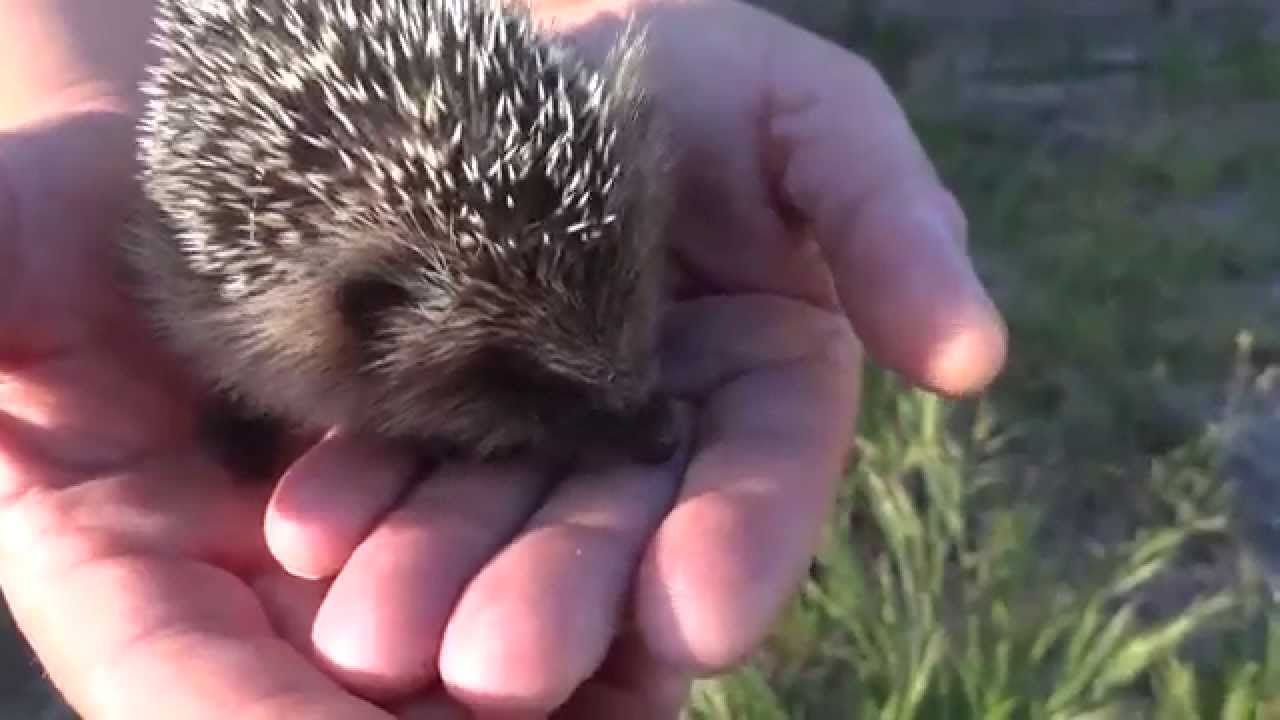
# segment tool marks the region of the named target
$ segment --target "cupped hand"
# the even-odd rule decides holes
[[[76,109],[0,135],[0,312],[0,582],[13,614],[59,687],[86,718],[259,717],[374,718],[390,716],[344,691],[283,639],[272,610],[273,578],[284,576],[268,555],[260,529],[265,490],[231,482],[193,443],[191,395],[179,371],[152,349],[135,313],[111,282],[111,233],[127,200],[131,124],[121,113]]]
[[[624,685],[680,687],[689,677],[733,666],[759,642],[803,573],[850,448],[857,405],[861,338],[878,360],[925,387],[955,396],[984,387],[1004,361],[1005,329],[967,261],[964,214],[941,184],[885,84],[864,61],[763,13],[734,2],[654,2],[540,2],[539,13],[597,58],[622,28],[621,13],[634,8],[648,29],[650,86],[672,129],[679,203],[673,233],[681,282],[664,338],[666,384],[687,402],[692,432],[682,476],[633,469],[583,473],[551,489],[501,472],[452,470],[424,485],[380,523],[376,519],[401,489],[395,464],[380,465],[380,495],[349,485],[354,466],[373,468],[368,449],[343,438],[322,445],[284,479],[267,519],[271,547],[299,577],[337,577],[322,605],[312,639],[335,674],[368,694],[400,693],[440,678],[453,695],[476,707],[548,711],[618,656],[627,657]]]
[[[770,16],[729,1],[654,2],[634,5],[649,25],[654,89],[675,133],[680,201],[674,234],[684,281],[665,334],[666,385],[685,399],[690,443],[680,458],[663,468],[589,467],[554,484],[529,466],[447,466],[418,483],[411,459],[335,432],[306,450],[267,498],[267,490],[232,481],[193,440],[191,392],[180,369],[155,350],[109,273],[112,231],[132,190],[128,113],[81,98],[0,139],[0,581],[18,620],[58,685],[88,717],[386,717],[368,696],[406,716],[470,711],[539,717],[562,705],[589,718],[608,712],[647,718],[675,715],[692,676],[731,666],[758,644],[806,566],[852,439],[861,339],[878,360],[924,386],[954,395],[982,387],[1004,360],[1004,330],[964,257],[964,215],[939,183],[888,91],[867,64]],[[565,22],[587,52],[603,50],[619,26],[602,2],[540,3],[540,11]]]

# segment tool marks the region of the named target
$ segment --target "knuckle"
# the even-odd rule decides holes
[[[859,342],[847,317],[841,314],[826,312],[818,313],[814,321],[813,356],[829,364],[842,371],[855,372],[861,367],[862,355]]]

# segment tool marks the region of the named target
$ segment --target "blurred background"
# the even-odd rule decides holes
[[[756,0],[759,4],[871,58],[897,90],[926,146],[970,213],[972,254],[1011,324],[1009,370],[983,398],[951,404],[913,392],[871,367],[859,439],[862,457],[832,515],[810,577],[766,647],[740,673],[699,683],[689,715],[696,720],[810,718],[993,720],[1069,718],[1280,719],[1280,615],[1270,586],[1280,575],[1280,24],[1280,2],[1265,0]],[[66,719],[16,634],[6,623],[0,651],[0,718]]]
[[[907,390],[873,368],[859,438],[864,459],[848,481],[807,584],[767,646],[741,673],[700,684],[692,713],[695,718],[868,718],[976,720],[1010,718],[1280,718],[1280,619],[1269,580],[1280,575],[1280,200],[1280,3],[1232,1],[832,0],[758,0],[761,4],[873,59],[897,90],[925,144],[970,214],[972,254],[1011,324],[1009,370],[984,398],[949,404]]]

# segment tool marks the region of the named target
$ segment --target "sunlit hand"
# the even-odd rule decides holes
[[[1004,331],[965,259],[963,215],[939,184],[889,93],[865,63],[780,21],[733,2],[638,4],[650,27],[655,90],[677,133],[681,205],[675,234],[685,283],[666,335],[667,384],[686,399],[693,433],[686,455],[667,468],[597,468],[553,485],[524,467],[449,467],[412,486],[409,459],[337,434],[317,443],[291,468],[274,492],[235,483],[202,454],[191,437],[192,403],[183,375],[152,347],[109,273],[112,232],[129,195],[130,119],[109,88],[55,94],[33,123],[0,137],[0,584],[52,677],[87,717],[385,717],[385,713],[329,679],[386,704],[416,701],[423,716],[449,712],[440,692],[422,693],[433,679],[471,710],[506,709],[537,717],[564,703],[593,718],[592,707],[647,718],[674,714],[693,675],[730,666],[757,644],[802,574],[852,440],[861,339],[879,360],[928,387],[955,394],[983,387],[1003,362]],[[539,6],[573,24],[584,48],[601,50],[617,27],[596,2]]]
[[[626,673],[606,663],[614,688],[682,688],[690,676],[731,666],[758,643],[802,575],[852,441],[860,367],[855,330],[879,360],[926,387],[956,395],[985,386],[1004,360],[1004,329],[966,260],[964,215],[940,183],[882,80],[866,63],[770,16],[731,2],[637,4],[650,29],[653,90],[676,131],[680,201],[675,235],[684,283],[665,338],[667,382],[692,405],[694,440],[684,477],[635,469],[572,478],[546,495],[530,472],[446,472],[415,492],[366,538],[365,531],[401,489],[395,464],[381,470],[344,440],[321,446],[286,478],[268,517],[272,549],[299,576],[338,578],[324,601],[313,636],[321,654],[344,680],[368,693],[404,692],[437,678],[471,706],[550,710],[592,677],[612,646]],[[593,54],[603,52],[620,27],[596,2],[539,4]],[[350,482],[356,475],[377,477],[382,497]]]

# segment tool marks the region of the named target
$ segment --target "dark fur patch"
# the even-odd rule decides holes
[[[362,341],[372,340],[378,335],[382,321],[388,311],[405,304],[411,299],[408,290],[391,280],[374,274],[368,274],[347,280],[338,288],[337,295],[338,308],[347,324]]]
[[[254,413],[225,395],[219,395],[210,401],[201,414],[198,430],[198,440],[233,477],[244,482],[273,482],[285,468],[284,443],[286,435],[284,423],[266,415]]]
[[[674,410],[669,399],[659,396],[639,411],[635,416],[635,432],[623,441],[630,450],[632,461],[644,464],[660,464],[668,462],[673,457],[679,446]]]

